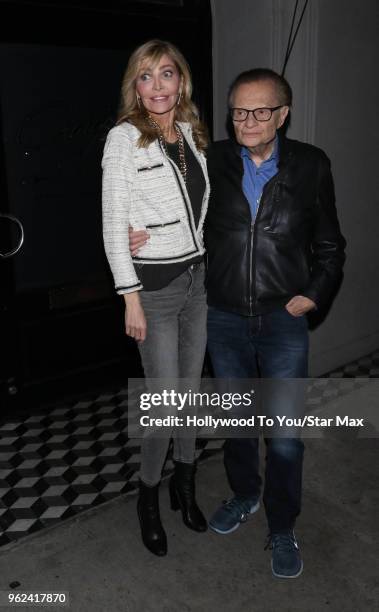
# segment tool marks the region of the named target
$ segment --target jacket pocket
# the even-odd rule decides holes
[[[146,224],[146,229],[149,233],[149,238],[145,245],[140,249],[137,258],[146,259],[171,259],[195,252],[196,248],[192,241],[190,231],[181,219],[177,219],[159,224]]]
[[[274,187],[272,195],[272,211],[271,218],[268,225],[264,227],[264,231],[274,232],[278,224],[278,217],[280,210],[280,204],[281,182],[277,182]]]
[[[163,167],[164,164],[163,163],[159,163],[151,166],[146,166],[139,168],[137,168],[137,172],[152,171],[150,170],[156,169],[162,167]]]
[[[180,219],[176,219],[176,220],[164,223],[158,224],[150,224],[146,225],[146,229],[150,229],[163,228],[178,224],[179,222],[180,224]]]

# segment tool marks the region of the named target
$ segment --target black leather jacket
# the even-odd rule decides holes
[[[340,231],[335,205],[334,189],[329,160],[322,150],[310,145],[280,137],[279,148],[279,172],[265,185],[255,222],[251,219],[249,204],[242,190],[243,164],[240,154],[240,146],[232,140],[221,141],[211,145],[208,155],[208,167],[211,184],[211,194],[205,228],[206,245],[208,256],[207,288],[209,305],[228,311],[246,315],[260,314],[281,308],[295,295],[303,295],[312,299],[319,308],[327,303],[341,277],[344,260],[345,241]]]

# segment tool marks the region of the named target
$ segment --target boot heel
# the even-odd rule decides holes
[[[175,461],[175,474],[171,477],[169,486],[171,502],[171,508],[174,510],[181,510],[183,521],[186,526],[195,531],[199,532],[203,532],[207,530],[207,523],[203,515],[196,502],[195,493],[195,484],[194,479],[196,468],[195,464],[188,464]]]
[[[139,497],[137,503],[137,512],[140,524],[142,540],[147,549],[154,554],[158,556],[163,556],[167,554],[167,538],[160,519],[158,490],[159,484],[152,487],[147,486],[140,479],[139,486]]]
[[[170,506],[173,511],[177,511],[180,509],[180,505],[177,492],[175,487],[175,483],[174,482],[173,477],[171,477],[169,485],[170,502]]]

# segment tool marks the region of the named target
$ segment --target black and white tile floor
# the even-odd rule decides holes
[[[121,388],[115,392],[101,395],[64,406],[54,407],[47,411],[17,420],[8,420],[0,425],[0,546],[58,522],[136,488],[140,458],[138,440],[129,439],[127,429],[127,390]],[[327,374],[328,379],[354,378],[354,384],[359,385],[359,378],[379,378],[379,350],[368,356]],[[308,404],[315,406],[321,404],[326,396],[339,394],[338,385],[332,388],[320,379],[320,384],[313,385],[308,395]],[[197,453],[200,460],[219,451],[223,444],[222,440],[203,440],[199,439]],[[168,460],[165,467],[165,476],[172,470],[172,462]]]

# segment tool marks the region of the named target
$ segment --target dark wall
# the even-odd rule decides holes
[[[8,189],[8,209],[22,221],[25,231],[25,244],[14,260],[14,280],[17,293],[37,289],[47,289],[66,284],[104,282],[107,272],[101,246],[101,175],[99,167],[104,137],[112,122],[118,98],[118,90],[126,55],[124,51],[25,44],[2,44],[0,48],[0,80],[5,84],[1,96],[4,148]]]
[[[24,225],[25,239],[22,250],[13,259],[1,260],[2,289],[0,322],[6,342],[0,378],[3,391],[12,387],[16,395],[24,389],[56,380],[68,381],[69,377],[82,371],[89,372],[121,364],[126,377],[140,365],[134,345],[123,336],[122,301],[114,296],[113,285],[103,251],[101,231],[101,156],[106,134],[116,118],[121,80],[130,52],[139,44],[153,37],[167,39],[178,45],[190,63],[193,74],[195,98],[203,117],[211,127],[212,96],[211,15],[208,1],[150,2],[72,2],[16,2],[0,3],[0,24],[1,143],[3,159],[0,212],[8,212],[17,217]],[[3,241],[11,242],[10,236],[2,230]]]

